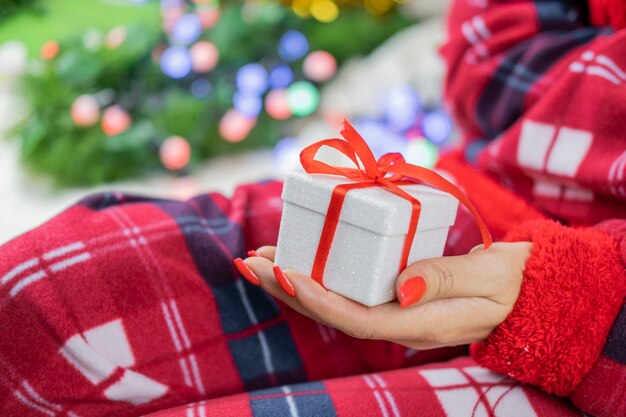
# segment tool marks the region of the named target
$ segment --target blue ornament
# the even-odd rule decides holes
[[[164,9],[172,7],[181,5],[182,4],[184,0],[161,0],[160,5],[161,3],[161,8]]]
[[[287,62],[291,62],[301,58],[309,51],[309,43],[305,35],[298,31],[294,30],[289,30],[281,38],[279,42],[278,51],[281,58]]]
[[[284,89],[290,85],[294,78],[294,74],[292,70],[289,66],[284,64],[281,64],[274,67],[271,71],[269,76],[270,82],[271,87],[277,89]]]
[[[210,93],[212,89],[212,85],[208,80],[203,78],[199,78],[194,81],[191,86],[191,91],[194,96],[198,98],[202,98],[207,97]]]
[[[191,55],[188,49],[182,46],[169,46],[163,53],[160,59],[160,63],[163,73],[172,78],[177,79],[184,78],[191,72],[192,66],[192,62]]]
[[[236,85],[238,90],[246,94],[253,94],[262,95],[268,88],[268,74],[264,67],[261,64],[255,63],[246,65],[240,68],[236,76]]]
[[[385,124],[378,121],[370,120],[361,120],[356,123],[355,127],[370,147],[374,155],[377,159],[387,153],[403,153],[406,148],[407,142],[404,137],[389,129]]]
[[[391,128],[397,131],[403,131],[409,129],[415,124],[417,117],[421,110],[421,104],[417,93],[411,88],[407,86],[393,89],[388,93],[385,109],[385,115],[387,122]]]
[[[186,14],[179,19],[174,26],[172,31],[171,38],[175,43],[185,45],[190,45],[198,39],[202,33],[202,24],[198,16],[194,14]]]
[[[233,98],[233,106],[239,113],[248,118],[256,118],[260,113],[263,107],[263,103],[262,99],[259,95],[253,94],[248,94],[240,92],[236,92]]]
[[[420,128],[424,136],[431,141],[435,143],[442,143],[450,137],[453,129],[451,118],[446,112],[440,110],[437,110],[426,113],[420,121]]]
[[[289,136],[278,141],[273,150],[273,156],[278,166],[282,169],[287,171],[295,168],[299,161],[300,147],[296,138]]]

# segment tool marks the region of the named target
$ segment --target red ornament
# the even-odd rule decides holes
[[[220,18],[220,12],[218,7],[212,6],[207,6],[199,9],[196,13],[204,29],[212,28],[219,22]]]
[[[105,44],[106,48],[111,49],[116,49],[125,41],[127,34],[127,29],[121,26],[112,28],[106,35],[105,38]]]
[[[213,43],[206,41],[199,41],[193,45],[190,49],[193,70],[198,73],[206,73],[215,68],[219,60],[219,52],[217,48]]]
[[[160,152],[159,153],[162,164],[168,169],[173,170],[179,170],[184,168],[189,162],[191,155],[191,148],[187,140],[179,136],[171,136],[164,141],[160,148]]]
[[[275,89],[268,93],[265,99],[265,107],[268,114],[271,117],[278,120],[282,120],[287,119],[293,115],[289,107],[286,90],[280,89]]]
[[[239,142],[246,138],[256,123],[256,119],[249,119],[242,115],[234,109],[229,109],[224,115],[220,121],[219,126],[219,132],[223,139],[229,142]]]
[[[100,116],[100,108],[94,96],[87,94],[78,97],[73,103],[71,107],[71,118],[75,125],[83,127],[87,127],[95,125],[97,123]]]
[[[323,82],[328,80],[334,76],[337,68],[337,64],[335,58],[328,51],[314,51],[306,57],[303,63],[303,73],[310,79],[317,82]]]
[[[58,55],[60,48],[58,42],[54,40],[50,40],[43,44],[40,53],[42,59],[47,61],[53,59]]]
[[[118,105],[114,105],[106,109],[103,114],[101,127],[103,132],[108,136],[114,136],[122,133],[129,129],[132,123],[131,118],[127,112]]]

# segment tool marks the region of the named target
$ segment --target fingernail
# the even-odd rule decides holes
[[[418,276],[411,278],[407,279],[399,288],[398,295],[401,307],[407,307],[412,305],[420,301],[424,294],[426,290],[426,282],[423,276]]]
[[[296,294],[295,290],[292,284],[285,275],[279,266],[274,266],[273,269],[274,274],[277,281],[283,290],[290,296],[295,298]]]
[[[240,273],[247,281],[256,286],[260,286],[261,284],[260,279],[256,275],[246,264],[241,258],[238,258],[233,261],[236,267]]]
[[[248,257],[261,257],[260,253],[259,255],[255,250],[251,250],[247,252]]]

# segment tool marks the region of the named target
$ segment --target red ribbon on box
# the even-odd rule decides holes
[[[344,119],[344,125],[340,133],[344,139],[334,138],[319,141],[303,149],[300,155],[301,164],[308,174],[326,174],[342,176],[357,182],[338,185],[333,189],[314,262],[311,277],[323,287],[323,274],[330,251],[346,195],[352,189],[380,186],[412,203],[412,212],[408,232],[405,239],[400,266],[400,271],[406,267],[413,240],[417,229],[421,208],[420,202],[415,198],[399,187],[399,185],[413,184],[418,180],[452,195],[467,207],[477,223],[486,250],[492,243],[491,234],[480,216],[465,194],[457,187],[435,172],[426,168],[406,163],[401,154],[393,153],[384,155],[377,161],[365,141],[348,121]],[[356,168],[335,167],[314,159],[317,153],[322,146],[328,146],[340,152],[353,161]],[[415,181],[407,181],[403,178],[408,178]]]

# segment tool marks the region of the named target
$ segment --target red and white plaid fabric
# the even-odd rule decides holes
[[[241,278],[230,261],[247,250],[275,242],[280,215],[280,183],[271,182],[238,188],[231,200],[217,194],[203,195],[183,203],[107,193],[90,197],[40,227],[0,247],[0,415],[67,417],[136,416],[154,413],[160,417],[221,415],[292,416],[430,415],[435,416],[542,416],[581,415],[568,401],[544,392],[568,396],[580,409],[597,416],[626,416],[626,311],[622,305],[626,291],[626,136],[626,32],[584,26],[584,13],[569,1],[492,1],[458,0],[451,10],[449,40],[443,52],[449,66],[446,97],[467,137],[464,153],[443,157],[441,165],[466,191],[498,239],[534,241],[519,300],[511,314],[485,342],[472,347],[473,357],[441,362],[467,353],[465,347],[415,352],[387,342],[356,340],[296,314]],[[447,254],[463,253],[479,242],[478,233],[462,209],[448,241]],[[469,167],[464,160],[474,161],[478,168]]]
[[[447,62],[446,99],[465,134],[464,157],[489,173],[497,181],[477,180],[473,185],[458,158],[451,157],[441,165],[461,179],[495,233],[509,240],[533,240],[533,252],[526,265],[524,284],[517,304],[505,322],[495,330],[487,342],[474,347],[473,355],[481,364],[554,393],[568,396],[585,411],[596,416],[626,416],[626,310],[623,306],[626,289],[626,123],[626,32],[623,28],[625,0],[591,1],[594,23],[615,23],[615,27],[590,27],[585,3],[563,0],[534,1],[485,0],[456,0],[450,9],[448,42],[441,51]],[[576,228],[567,228],[550,221],[535,221],[546,215]],[[498,189],[498,184],[514,192],[516,199]]]
[[[275,242],[279,217],[281,184],[272,182],[239,188],[231,201],[217,195],[203,195],[186,202],[155,200],[110,193],[90,197],[40,227],[0,247],[0,329],[5,336],[0,339],[0,415],[65,417],[136,416],[159,411],[161,415],[305,416],[408,415],[424,409],[435,417],[458,411],[469,415],[509,415],[511,403],[537,417],[577,413],[565,402],[478,367],[469,359],[422,368],[417,365],[449,359],[464,354],[464,347],[417,352],[386,342],[356,340],[312,321],[281,305],[260,289],[250,285],[232,268],[231,259],[245,252],[244,236],[258,229],[256,245]]]

